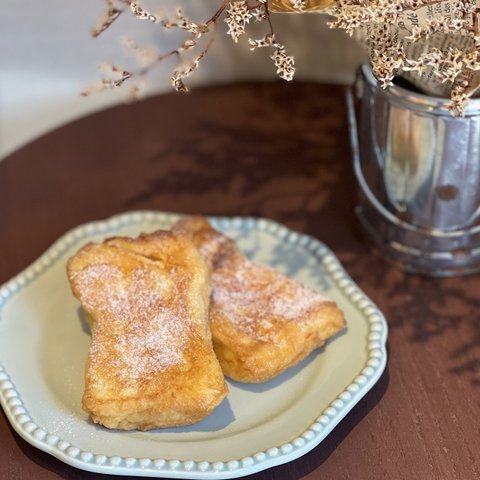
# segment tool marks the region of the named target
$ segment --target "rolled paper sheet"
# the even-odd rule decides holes
[[[455,18],[453,13],[459,10],[458,2],[454,0],[419,2],[419,7],[407,8],[406,4],[401,7],[401,11],[396,13],[396,21],[390,23],[381,17],[366,15],[359,22],[358,17],[362,9],[366,12],[368,5],[355,2],[347,2],[343,4],[336,0],[268,0],[270,12],[297,13],[306,12],[329,13],[345,20],[351,15],[352,22],[358,22],[354,35],[357,40],[367,48],[375,74],[382,75],[383,63],[396,62],[400,51],[410,60],[414,62],[422,55],[431,50],[452,51],[467,53],[475,50],[475,37],[471,34],[480,22],[480,0],[470,0],[476,4],[476,10],[463,18],[466,22],[463,31],[452,28]],[[412,71],[408,62],[399,70],[399,74],[408,80],[426,94],[442,97],[449,97],[452,93],[452,88],[460,82],[469,86],[462,88],[463,93],[470,97],[480,95],[480,71],[476,69],[464,69],[453,84],[442,75],[444,67],[438,68],[427,61],[421,73]],[[416,30],[428,28],[434,21],[446,26],[432,35],[418,39],[411,38]],[[378,8],[374,3],[372,8]]]
[[[383,48],[380,40],[383,35],[377,33],[375,42],[368,41],[368,37],[375,32],[384,32],[383,36],[388,44],[393,38],[397,49],[402,47],[407,57],[413,60],[418,59],[421,54],[432,49],[438,49],[442,51],[453,49],[466,53],[475,49],[475,41],[472,36],[459,31],[439,32],[417,41],[412,41],[410,37],[415,29],[424,28],[433,21],[442,22],[447,24],[452,22],[452,13],[455,8],[455,0],[425,6],[416,10],[406,10],[398,16],[397,21],[389,25],[382,22],[372,22],[361,26],[357,31],[357,37],[361,43],[367,42],[371,60],[376,57],[375,52],[382,52]],[[451,82],[443,80],[437,73],[442,73],[433,66],[428,66],[422,73],[403,71],[400,75],[407,79],[426,94],[442,97],[449,97],[452,86]],[[463,75],[462,80],[466,80],[470,86],[465,90],[467,94],[474,95],[480,85],[480,73],[470,70]],[[480,19],[480,0],[476,0],[477,12],[468,18],[468,24],[471,30]]]
[[[309,12],[316,12],[324,10],[335,4],[335,0],[306,0],[302,3],[306,6],[302,9],[296,8],[295,4],[301,2],[296,2],[292,0],[268,0],[268,6],[270,11],[276,13],[299,13],[300,11]]]

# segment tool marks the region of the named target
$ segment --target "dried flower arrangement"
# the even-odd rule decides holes
[[[350,35],[357,35],[367,46],[374,74],[384,87],[390,85],[395,76],[405,76],[427,93],[451,97],[451,109],[454,114],[463,115],[466,100],[479,88],[480,82],[480,0],[378,0],[374,1],[356,0],[339,0],[333,7],[331,12],[335,18],[331,26],[345,29]]]
[[[104,76],[100,82],[91,86],[83,93],[88,94],[94,91],[120,86],[127,80],[133,78],[142,79],[161,62],[171,57],[177,57],[178,65],[171,77],[172,84],[177,91],[188,91],[184,80],[198,69],[199,64],[207,53],[215,37],[215,31],[222,18],[228,26],[227,34],[236,42],[245,32],[249,22],[260,22],[266,25],[266,33],[260,38],[249,38],[250,50],[261,48],[269,48],[278,75],[285,80],[291,80],[295,72],[293,57],[287,55],[285,47],[276,40],[267,0],[226,1],[222,0],[216,11],[208,19],[201,22],[194,22],[185,16],[179,8],[173,18],[167,19],[163,12],[151,13],[146,11],[137,3],[130,0],[105,0],[107,5],[104,15],[92,33],[95,38],[105,31],[122,13],[129,12],[139,19],[155,23],[166,29],[178,28],[186,32],[186,39],[175,49],[164,54],[138,46],[131,39],[124,40],[125,47],[137,58],[139,66],[134,72],[111,64],[102,64],[101,69]]]
[[[106,13],[92,33],[97,36],[104,32],[122,13],[129,12],[139,19],[155,23],[166,29],[176,28],[185,31],[186,37],[176,49],[166,53],[160,54],[154,50],[140,47],[131,40],[126,40],[125,45],[138,59],[139,66],[135,71],[127,70],[111,64],[103,64],[104,78],[84,93],[122,85],[127,80],[133,78],[140,80],[161,62],[169,57],[177,57],[178,65],[171,77],[173,85],[178,91],[186,91],[185,79],[195,72],[213,42],[219,22],[223,20],[228,28],[227,33],[236,42],[245,34],[250,23],[258,22],[265,26],[265,33],[259,38],[248,38],[250,50],[265,48],[269,51],[278,75],[285,80],[291,80],[295,72],[294,59],[286,53],[285,46],[277,41],[271,16],[272,13],[318,11],[332,16],[331,27],[343,29],[360,40],[368,50],[374,74],[384,87],[391,84],[395,76],[406,76],[427,93],[450,96],[452,113],[463,115],[465,103],[480,86],[480,0],[222,0],[209,18],[201,22],[192,22],[179,8],[170,20],[162,12],[150,13],[133,0],[106,0]],[[139,88],[137,83],[133,90],[134,94]]]

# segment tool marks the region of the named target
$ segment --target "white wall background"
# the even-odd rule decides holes
[[[129,61],[120,45],[123,35],[132,36],[139,44],[155,46],[162,53],[178,45],[179,37],[177,32],[161,30],[160,26],[141,21],[126,13],[100,37],[93,39],[90,34],[104,10],[104,0],[82,0],[77,2],[61,0],[2,0],[0,12],[0,159],[37,137],[71,120],[125,100],[125,92],[121,89],[80,97],[80,91],[100,78],[96,65],[103,61],[125,64]],[[273,15],[278,41],[286,45],[288,53],[295,56],[297,70],[296,79],[338,83],[351,82],[356,66],[361,62],[361,52],[358,46],[341,32],[328,29],[325,16],[316,14]],[[221,30],[207,57],[189,83],[194,88],[202,85],[246,80],[275,78],[274,66],[265,51],[250,52],[245,39],[236,45]],[[155,10],[159,7],[172,11],[174,7],[181,6],[192,19],[204,20],[214,11],[220,0],[150,0],[149,4],[143,4]],[[169,78],[173,65],[169,63],[150,78],[148,94],[171,90]]]

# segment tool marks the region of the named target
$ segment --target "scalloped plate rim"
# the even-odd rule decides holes
[[[43,439],[52,434],[48,432],[41,438],[37,438],[32,434],[42,428],[30,421],[18,422],[12,410],[26,404],[15,389],[13,381],[2,366],[0,352],[0,404],[14,430],[28,443],[67,464],[83,470],[102,474],[189,479],[219,479],[238,478],[290,462],[304,455],[320,444],[376,383],[382,374],[387,364],[386,344],[388,335],[388,326],[382,313],[360,289],[347,273],[333,252],[321,241],[307,234],[297,232],[276,221],[262,217],[218,216],[207,216],[217,227],[225,223],[266,229],[280,240],[278,233],[296,235],[296,240],[292,242],[304,246],[311,243],[317,250],[309,252],[328,264],[327,274],[336,273],[335,283],[342,279],[351,291],[350,295],[356,295],[356,303],[364,303],[362,310],[368,310],[371,319],[368,334],[372,333],[372,325],[377,325],[378,345],[374,356],[370,355],[358,376],[340,392],[328,407],[317,416],[303,434],[282,445],[275,445],[261,452],[257,452],[246,458],[218,462],[168,459],[120,458],[122,465],[106,464],[107,456],[85,452],[69,444],[64,449],[58,446],[63,442],[59,437],[53,446]],[[60,236],[49,248],[27,267],[0,287],[0,323],[3,308],[11,296],[15,295],[57,261],[64,251],[90,235],[110,232],[111,228],[134,225],[140,223],[168,224],[185,215],[176,213],[147,210],[138,210],[115,214],[102,220],[95,220],[78,225]],[[105,457],[105,462],[99,464],[81,458],[83,452],[92,458]],[[343,395],[350,396],[343,407],[331,406]],[[73,456],[66,453],[72,448],[78,450]],[[12,398],[20,402],[13,406],[8,404]],[[372,358],[376,360],[373,366],[368,365]],[[314,427],[322,424],[321,430]]]

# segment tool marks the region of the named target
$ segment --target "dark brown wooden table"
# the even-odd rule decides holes
[[[170,94],[102,112],[67,125],[29,144],[0,163],[0,285],[27,266],[63,233],[79,224],[121,212],[141,209],[222,215],[250,215],[268,217],[320,239],[332,248],[352,277],[385,314],[389,324],[389,362],[381,379],[322,443],[299,460],[252,475],[256,479],[416,479],[465,480],[480,479],[480,275],[437,280],[404,274],[373,253],[363,239],[354,214],[356,187],[352,171],[343,87],[277,83],[202,89],[188,95]],[[2,411],[0,415],[0,479],[93,479],[101,475],[80,471],[29,445],[14,432]]]

